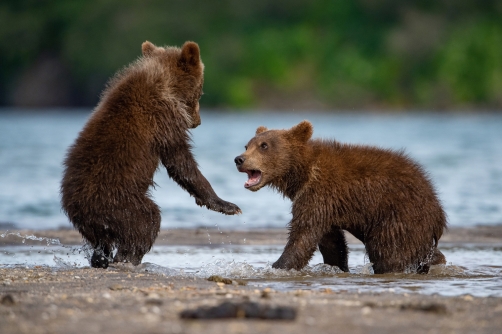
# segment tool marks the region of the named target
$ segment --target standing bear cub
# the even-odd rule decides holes
[[[427,273],[430,265],[445,263],[445,258],[437,248],[438,241],[446,227],[446,217],[429,179],[420,166],[402,153],[373,147],[343,144],[333,140],[310,139],[314,131],[311,123],[304,121],[288,130],[269,130],[261,125],[256,131],[256,136],[249,141],[243,154],[234,159],[239,171],[247,173],[249,178],[244,187],[254,192],[267,185],[277,190],[292,201],[292,219],[289,225],[289,238],[283,253],[273,265],[274,268],[301,270],[307,264],[318,247],[323,257],[324,263],[338,267],[344,271],[348,271],[348,250],[343,230],[348,231],[365,244],[368,257],[376,274],[409,271]]]
[[[201,122],[199,112],[199,100],[202,94],[203,78],[203,66],[198,45],[193,42],[186,42],[181,49],[174,47],[157,47],[148,41],[142,44],[142,57],[118,73],[108,84],[98,105],[73,145],[69,149],[64,163],[65,168],[61,186],[62,207],[74,226],[94,249],[91,259],[91,266],[106,268],[113,256],[113,262],[130,262],[135,265],[140,264],[143,257],[151,248],[159,232],[161,219],[159,207],[151,200],[149,190],[154,184],[153,177],[160,161],[167,170],[169,176],[194,197],[197,205],[229,215],[240,213],[240,209],[234,204],[224,201],[217,196],[209,183],[199,170],[191,151],[189,129],[197,127]]]

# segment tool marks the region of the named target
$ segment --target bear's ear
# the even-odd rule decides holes
[[[155,49],[156,48],[155,45],[148,41],[144,41],[146,42],[142,43],[142,52],[143,56],[149,56],[153,54],[153,52]]]
[[[182,47],[180,59],[180,61],[184,66],[186,68],[194,67],[198,67],[200,63],[200,51],[199,47],[195,42],[187,41]]]
[[[266,127],[262,126],[261,126],[256,129],[256,133],[255,134],[257,135],[264,132],[268,130]]]
[[[311,137],[313,133],[313,128],[312,124],[308,121],[304,120],[295,126],[291,128],[288,132],[293,138],[298,140],[302,142],[307,142]]]

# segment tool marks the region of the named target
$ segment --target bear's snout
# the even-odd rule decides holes
[[[244,162],[245,161],[245,157],[241,156],[237,156],[234,160],[234,161],[237,166],[241,166]]]

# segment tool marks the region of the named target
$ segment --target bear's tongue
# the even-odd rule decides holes
[[[251,170],[246,172],[248,175],[248,180],[244,183],[245,188],[248,188],[255,185],[259,183],[261,179],[261,172],[257,170]]]

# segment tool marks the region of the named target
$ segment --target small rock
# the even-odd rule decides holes
[[[108,288],[111,290],[114,291],[120,290],[122,290],[125,288],[120,284],[114,284]]]
[[[214,319],[231,318],[250,319],[285,320],[295,320],[297,312],[295,308],[284,306],[273,306],[261,304],[253,302],[243,302],[239,303],[225,302],[217,306],[213,307],[202,306],[192,310],[186,310],[180,313],[180,317],[184,319]]]
[[[372,312],[372,308],[368,306],[364,306],[361,310],[362,315],[368,315]]]
[[[151,305],[160,306],[164,303],[163,302],[160,298],[151,297],[147,299],[146,298],[145,304],[147,305]]]
[[[262,290],[261,294],[261,298],[263,298],[267,299],[271,298],[271,292],[273,292],[273,290],[269,288],[264,288],[266,289]]]
[[[8,294],[3,296],[0,302],[0,304],[7,306],[13,306],[15,303],[15,301],[12,295]]]
[[[466,294],[468,295],[466,295],[462,298],[466,301],[472,301],[474,300],[473,296]]]
[[[445,314],[447,313],[447,309],[445,305],[436,303],[425,303],[423,304],[404,304],[400,306],[401,311],[402,310],[411,310],[427,312],[439,314]]]
[[[215,282],[219,283],[230,284],[232,284],[232,280],[228,278],[224,278],[218,275],[212,275],[206,280]]]

